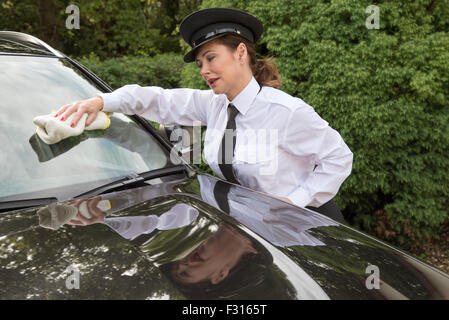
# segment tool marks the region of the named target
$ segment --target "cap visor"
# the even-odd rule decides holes
[[[184,58],[184,62],[188,63],[196,61],[195,60],[195,53],[196,49],[194,49],[190,50],[187,54],[185,54]]]
[[[196,53],[197,49],[201,47],[203,45],[211,41],[221,37],[225,35],[232,34],[238,35],[237,34],[230,32],[225,32],[227,33],[218,34],[213,37],[210,38],[194,47],[184,56],[184,62],[188,63],[190,62],[194,62],[196,59]]]

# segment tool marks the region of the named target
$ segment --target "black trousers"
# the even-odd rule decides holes
[[[334,199],[331,199],[331,200],[319,207],[315,207],[307,206],[308,209],[315,211],[331,218],[339,222],[344,223],[345,223],[345,221],[343,215],[340,210]]]

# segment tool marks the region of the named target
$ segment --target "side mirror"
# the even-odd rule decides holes
[[[191,126],[185,126],[173,125],[165,126],[160,123],[159,129],[159,133],[173,144],[183,155],[187,153],[192,152],[194,144],[199,143],[199,137],[194,136],[193,127]]]

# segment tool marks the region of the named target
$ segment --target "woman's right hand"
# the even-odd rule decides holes
[[[87,198],[79,199],[69,203],[79,210],[76,215],[76,218],[69,221],[65,224],[78,226],[76,225],[84,226],[93,224],[98,223],[103,223],[107,213],[103,211],[97,207],[98,203],[102,200],[101,196],[97,196],[93,198]],[[87,210],[90,215],[90,218],[85,217],[84,215],[80,213],[79,208],[82,202],[87,202]]]
[[[84,113],[88,114],[86,121],[86,126],[90,125],[96,118],[98,113],[103,107],[103,99],[99,96],[98,96],[85,100],[77,101],[70,104],[65,105],[59,109],[55,115],[58,118],[62,121],[66,119],[75,112],[75,114],[72,120],[71,127],[75,127],[80,119]]]

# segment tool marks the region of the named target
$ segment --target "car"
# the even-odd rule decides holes
[[[81,64],[33,36],[17,32],[1,31],[0,36],[0,113],[0,167],[0,299],[230,299],[266,300],[345,299],[449,299],[449,276],[408,253],[317,212],[290,204],[270,195],[227,182],[199,170],[182,156],[147,120],[135,115],[113,114],[108,129],[87,131],[51,145],[44,143],[37,134],[32,119],[73,101],[89,98],[100,92],[110,92],[111,88]]]

